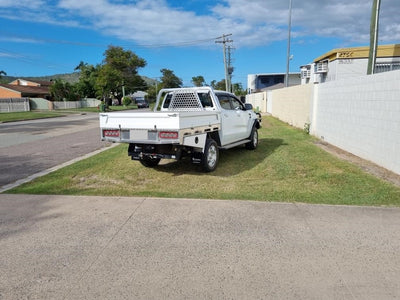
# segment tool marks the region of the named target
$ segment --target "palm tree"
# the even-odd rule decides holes
[[[0,71],[0,81],[3,75],[6,76],[7,75],[5,71],[1,70]]]

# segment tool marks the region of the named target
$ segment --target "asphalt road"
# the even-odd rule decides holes
[[[0,299],[297,299],[400,299],[400,208],[355,207],[238,201],[107,197],[85,197],[0,194]]]
[[[7,185],[16,181],[84,155],[107,146],[107,143],[100,141],[100,134],[98,118],[98,114],[85,114],[83,115],[69,115],[65,117],[8,123],[0,124],[0,187]]]

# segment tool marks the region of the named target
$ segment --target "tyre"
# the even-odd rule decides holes
[[[207,139],[204,151],[202,155],[202,162],[201,162],[203,170],[206,172],[211,172],[215,170],[217,166],[219,158],[219,151],[217,143],[212,139]]]
[[[160,158],[144,157],[141,160],[140,158],[140,162],[143,166],[151,168],[152,167],[154,167],[158,165],[161,159]]]
[[[256,127],[254,125],[250,136],[250,138],[249,136],[250,142],[246,143],[245,145],[247,149],[252,150],[256,149],[258,145],[258,131]]]

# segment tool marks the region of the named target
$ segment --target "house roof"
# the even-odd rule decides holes
[[[19,92],[23,95],[48,95],[50,94],[48,86],[25,86],[9,84],[0,84],[0,88],[1,87],[14,91]]]
[[[52,85],[54,83],[51,81],[34,81],[34,83],[37,83],[41,85],[39,86],[45,87],[45,86],[47,87]]]
[[[10,83],[10,84],[15,85],[21,85],[38,86],[49,86],[53,84],[53,82],[51,81],[43,81],[35,80],[35,81],[24,79],[17,79],[11,82]],[[26,83],[28,84],[21,84],[22,82]]]
[[[364,46],[362,47],[342,48],[334,49],[322,55],[314,60],[315,63],[326,60],[332,61],[338,59],[348,59],[365,58],[369,58],[369,52],[370,46]],[[391,45],[379,45],[377,51],[377,57],[400,57],[400,44],[395,44]]]

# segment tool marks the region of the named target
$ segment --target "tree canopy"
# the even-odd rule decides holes
[[[50,87],[49,89],[52,96],[56,101],[76,101],[80,98],[73,85],[60,79],[56,79]]]
[[[99,65],[96,66],[90,65],[81,61],[79,65],[75,68],[75,71],[79,70],[80,74],[79,81],[76,85],[76,89],[80,96],[82,97],[95,98],[96,96],[96,84],[98,76],[101,66]]]
[[[161,84],[163,88],[177,88],[182,87],[182,80],[176,76],[172,70],[166,69],[161,69],[160,71],[162,74],[161,80]]]
[[[130,50],[125,50],[121,47],[109,46],[107,50],[104,53],[104,59],[101,64],[94,66],[81,61],[75,70],[80,72],[80,77],[79,81],[76,85],[76,91],[82,97],[99,97],[103,98],[111,96],[111,95],[121,99],[123,95],[123,90],[127,93],[132,93],[139,90],[146,90],[147,86],[145,82],[138,73],[138,69],[143,67],[146,65],[146,61],[138,56]]]
[[[200,75],[201,76],[198,76],[192,77],[192,82],[196,87],[200,87],[205,85],[205,81],[204,77]]]
[[[4,74],[5,77],[7,74],[5,71],[1,70],[0,70],[0,80]]]
[[[146,66],[146,61],[138,56],[130,50],[125,50],[121,47],[110,46],[104,53],[105,58],[103,64],[100,68],[96,82],[96,92],[104,97],[108,94],[114,94],[117,98],[121,98],[122,94],[122,88],[123,86],[126,92],[133,92],[146,89],[146,84],[145,82],[138,73],[138,69]]]
[[[223,79],[217,82],[216,80],[212,80],[211,83],[211,87],[216,90],[225,90],[226,88],[225,79]]]

